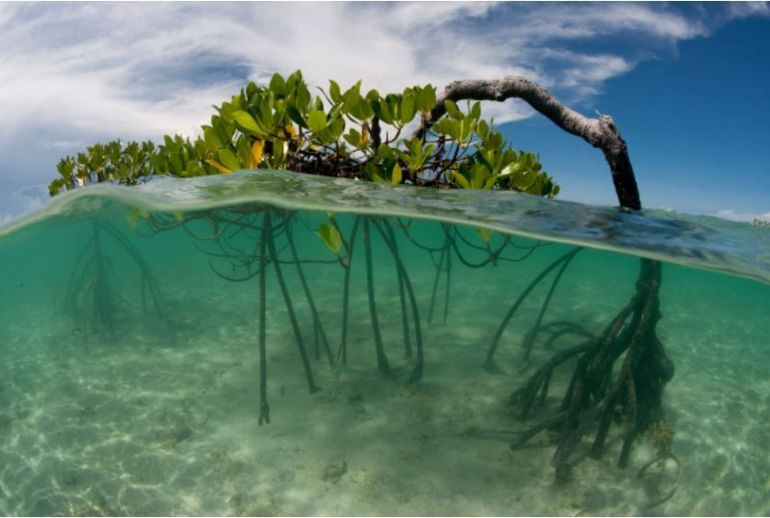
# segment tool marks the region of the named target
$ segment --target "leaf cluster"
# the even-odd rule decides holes
[[[65,157],[58,164],[59,177],[49,187],[51,194],[94,182],[114,182],[131,185],[148,175],[171,175],[183,177],[227,173],[241,169],[269,168],[360,179],[392,184],[406,183],[449,188],[514,190],[553,198],[558,192],[558,187],[550,176],[543,171],[537,155],[513,150],[489,121],[482,119],[480,103],[467,104],[463,109],[451,100],[445,101],[446,113],[420,137],[406,137],[407,129],[423,124],[436,103],[436,89],[430,85],[409,87],[398,93],[380,94],[376,89],[363,93],[360,81],[345,90],[332,80],[327,88],[312,94],[300,71],[285,77],[275,73],[268,85],[249,84],[229,100],[215,107],[216,112],[195,139],[166,135],[162,144],[113,141],[92,146],[75,157]]]
[[[156,145],[149,141],[140,143],[132,141],[124,143],[116,139],[105,144],[96,144],[79,153],[75,157],[67,156],[61,159],[56,166],[59,176],[49,184],[49,191],[52,196],[60,192],[64,189],[70,189],[90,183],[107,182],[116,182],[131,185],[136,184],[141,178],[152,174],[154,168],[152,161],[157,160],[158,152]]]

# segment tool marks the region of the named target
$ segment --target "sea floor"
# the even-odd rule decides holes
[[[243,310],[227,319],[228,308],[254,307],[254,292],[210,289],[193,299],[181,292],[169,295],[177,321],[119,325],[113,337],[86,337],[64,317],[36,325],[5,314],[3,360],[0,364],[0,515],[589,515],[770,515],[770,377],[770,355],[755,345],[768,331],[754,318],[734,329],[740,310],[707,320],[702,313],[714,301],[688,287],[687,278],[699,287],[701,273],[680,269],[677,274],[684,281],[665,292],[661,335],[677,365],[677,374],[667,389],[665,403],[675,433],[674,452],[680,464],[657,465],[640,478],[637,472],[656,455],[651,442],[641,439],[626,470],[617,468],[618,437],[603,460],[584,459],[576,466],[572,481],[557,487],[550,462],[554,447],[548,434],[539,435],[523,448],[512,452],[508,446],[515,432],[533,424],[516,421],[505,399],[551,351],[536,351],[528,371],[503,361],[507,374],[491,375],[481,368],[485,347],[479,330],[499,317],[452,313],[448,324],[425,325],[426,370],[422,381],[412,386],[404,382],[414,360],[403,358],[398,326],[384,317],[390,363],[402,368],[392,380],[382,377],[374,366],[367,320],[351,321],[350,366],[333,370],[323,361],[314,365],[320,392],[309,395],[290,327],[280,306],[268,308],[270,424],[259,426],[257,323]],[[590,285],[575,281],[573,299],[553,303],[552,318],[580,313],[579,301],[591,301]],[[483,283],[466,286],[466,296],[485,301]],[[616,304],[608,300],[595,318],[598,326]],[[365,293],[353,293],[352,307],[365,308]],[[514,322],[509,336],[521,336],[527,328]],[[303,319],[305,335],[312,348],[312,325]],[[649,506],[673,490],[673,497],[658,506]],[[327,320],[337,322],[339,315],[324,309]],[[514,346],[506,345],[510,359],[519,354]]]

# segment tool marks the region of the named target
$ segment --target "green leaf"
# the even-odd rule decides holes
[[[264,133],[271,131],[273,128],[273,112],[274,96],[272,92],[268,92],[268,95],[263,96],[259,104],[259,112],[258,116],[262,126],[268,130]]]
[[[171,170],[173,174],[179,176],[182,172],[184,170],[181,158],[178,153],[175,151],[169,155],[169,159]]]
[[[482,140],[486,139],[489,133],[489,126],[486,121],[482,120],[481,120],[477,126],[477,130],[476,130],[478,135]]]
[[[506,165],[500,172],[498,176],[501,177],[511,176],[511,175],[515,174],[521,170],[520,164],[516,162],[513,162]]]
[[[249,98],[253,97],[256,93],[257,93],[258,89],[257,85],[252,81],[250,81],[247,85],[245,91]],[[272,80],[271,83],[272,85]]]
[[[373,89],[369,91],[368,91],[365,97],[367,101],[378,100],[381,98],[381,97],[378,91],[374,89]]]
[[[363,171],[365,176],[368,180],[372,181],[377,172],[377,168],[372,161],[368,161],[364,167]]]
[[[405,95],[402,101],[400,111],[400,121],[404,124],[408,124],[414,117],[416,113],[416,107],[414,97],[411,93],[410,95]]]
[[[387,99],[392,97],[390,94],[387,98],[379,101],[375,100],[372,101],[372,105],[374,112],[384,123],[389,124],[394,124],[394,114],[392,108],[392,101],[390,104]]]
[[[456,141],[461,141],[461,136],[462,130],[460,121],[454,119],[448,118],[444,118],[439,121],[440,125],[436,125],[440,127],[440,131],[445,134],[452,139]]]
[[[453,181],[463,189],[471,189],[471,185],[465,177],[465,176],[457,172],[453,172],[451,176]]]
[[[401,183],[402,179],[402,170],[399,164],[395,164],[392,170],[391,177],[391,184],[393,185],[397,185]]]
[[[329,94],[331,99],[334,103],[339,103],[342,98],[340,87],[338,83],[334,80],[330,80]]]
[[[59,178],[52,181],[48,186],[50,196],[54,196],[66,188],[67,183],[63,178]]]
[[[342,239],[336,227],[328,222],[319,226],[317,233],[322,241],[333,254],[338,255],[342,247]]]
[[[475,164],[471,170],[471,180],[470,184],[473,189],[481,189],[484,185],[489,175],[487,169],[481,164]]]
[[[476,126],[475,121],[470,115],[461,121],[461,141],[464,142],[469,141],[469,140],[474,132]]]
[[[388,94],[385,99],[385,102],[383,108],[387,108],[384,110],[391,120],[390,124],[398,125],[396,124],[400,122],[400,116],[399,118],[401,103],[402,101],[401,96],[394,94]]]
[[[476,231],[479,237],[484,241],[488,243],[490,242],[493,234],[493,231],[489,229],[485,228],[476,228]]]
[[[307,129],[308,125],[298,108],[294,106],[287,106],[286,111],[291,120],[300,126]]]
[[[248,113],[244,111],[234,111],[231,115],[237,126],[246,133],[256,137],[263,136],[264,134],[262,130],[252,116]]]
[[[351,108],[348,111],[351,116],[361,121],[371,118],[374,114],[374,113],[369,102],[360,97],[359,96],[359,101]]]
[[[421,93],[419,97],[419,107],[420,111],[427,112],[431,111],[436,104],[436,88],[429,84],[423,88]]]
[[[448,114],[453,118],[459,120],[465,119],[463,115],[458,108],[455,102],[451,100],[446,100],[444,103]]]
[[[348,133],[343,136],[344,140],[349,143],[352,147],[357,148],[361,146],[361,135],[355,128],[351,128]]]
[[[220,149],[217,153],[220,162],[227,168],[233,171],[241,168],[240,163],[234,153],[228,149]]]
[[[243,96],[239,94],[240,95],[236,95],[232,96],[231,101],[234,110],[241,109],[245,109],[246,105]]]
[[[377,173],[375,172],[376,173],[372,173],[372,180],[376,183],[385,184],[389,183]]]
[[[269,86],[270,90],[276,93],[281,95],[285,94],[286,84],[283,78],[280,74],[276,73],[272,77]]]
[[[204,134],[204,140],[207,147],[212,151],[224,147],[222,143],[218,137],[216,132],[213,128],[208,126],[204,126],[203,130]]]
[[[281,139],[275,139],[275,138],[271,140],[272,144],[272,161],[273,167],[276,167],[283,162],[285,152],[288,148],[288,144],[285,140]]]
[[[357,83],[350,88],[342,95],[342,99],[346,107],[346,109],[350,110],[359,102],[360,96],[360,89],[361,83],[360,79]]]
[[[393,159],[395,155],[393,148],[383,143],[381,143],[377,150],[375,155],[375,159],[379,161],[383,161]]]
[[[328,129],[330,132],[330,140],[333,142],[337,142],[343,133],[345,128],[345,120],[341,117],[337,116],[332,119],[328,125]]]
[[[480,118],[481,114],[481,109],[480,102],[476,101],[472,106],[470,113],[473,118],[478,120]]]
[[[287,87],[292,90],[297,88],[297,86],[303,82],[303,78],[301,70],[296,70],[289,75],[286,80]]]
[[[317,132],[321,131],[325,128],[327,121],[325,112],[318,110],[312,110],[308,115],[307,124],[310,130]]]

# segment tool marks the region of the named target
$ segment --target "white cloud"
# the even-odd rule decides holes
[[[770,222],[770,212],[761,213],[739,213],[731,209],[724,209],[712,214],[715,216],[724,219],[741,222],[753,222],[755,219]]]
[[[462,77],[496,77],[520,72],[555,86],[561,86],[538,71],[536,42],[567,36],[577,38],[631,28],[658,36],[684,37],[692,33],[684,19],[643,6],[559,7],[511,14],[513,24],[499,20],[499,5],[469,3],[399,3],[393,4],[293,3],[245,5],[199,4],[69,4],[65,7],[26,5],[3,9],[0,63],[0,102],[10,123],[42,121],[71,125],[74,129],[89,130],[110,126],[130,136],[192,128],[209,112],[207,106],[235,88],[238,82],[203,76],[193,83],[178,78],[206,61],[245,65],[251,78],[264,79],[276,70],[289,71],[301,67],[312,81],[324,85],[328,76],[349,84],[362,77],[375,88],[396,89],[417,82],[443,83]],[[572,65],[562,86],[569,88],[599,83],[630,68],[617,55],[572,55],[566,60]],[[483,19],[486,31],[468,22]],[[521,117],[521,110],[511,110],[509,118]]]
[[[76,148],[81,148],[85,147],[90,144],[82,140],[56,140],[54,141],[46,142],[44,146],[50,148],[60,150],[66,150]]]
[[[664,5],[615,3],[561,4],[427,3],[130,3],[4,4],[0,6],[0,108],[4,124],[0,128],[0,151],[9,161],[22,163],[30,149],[18,149],[19,135],[51,139],[34,147],[51,151],[51,171],[62,148],[94,138],[157,139],[164,133],[194,134],[212,113],[211,104],[220,102],[242,85],[244,79],[265,80],[275,71],[287,73],[300,68],[312,84],[325,86],[330,76],[346,86],[363,77],[365,88],[399,89],[411,84],[431,82],[440,87],[454,79],[500,77],[512,74],[526,75],[573,101],[597,96],[607,80],[633,69],[636,58],[625,56],[606,40],[602,51],[566,49],[572,43],[636,35],[648,42],[673,41],[708,34],[708,23],[697,16],[687,17]],[[517,102],[485,106],[485,111],[499,122],[527,118],[533,112]],[[733,8],[726,16],[747,16],[746,10],[761,11],[766,5]],[[28,172],[0,170],[0,178]]]
[[[621,56],[605,54],[586,55],[564,50],[545,49],[542,53],[543,59],[556,60],[562,64],[562,68],[558,73],[554,74],[558,85],[572,90],[578,99],[597,94],[602,83],[607,80],[622,74],[632,69],[633,65]]]
[[[2,208],[2,212],[0,212],[0,224],[8,222],[16,216],[36,210],[42,207],[49,198],[47,184],[36,184],[23,187],[17,187],[5,185],[0,186],[0,208]]]
[[[729,2],[726,16],[730,19],[743,18],[757,16],[770,16],[770,6],[767,2],[761,1],[753,1],[749,2]]]
[[[535,4],[517,19],[510,32],[517,32],[528,40],[582,39],[605,35],[637,33],[659,38],[683,39],[703,35],[706,31],[705,25],[698,19],[686,17],[672,10],[646,3],[606,2],[597,4],[583,3],[557,3],[541,5]]]

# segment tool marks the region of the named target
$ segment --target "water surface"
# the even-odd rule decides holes
[[[133,188],[97,186],[56,198],[47,208],[0,230],[0,513],[8,515],[137,515],[376,514],[415,515],[586,514],[767,515],[770,511],[770,444],[769,315],[770,245],[768,230],[714,219],[653,211],[637,214],[507,193],[444,191],[389,187],[286,173],[262,172],[185,180],[163,179]],[[577,462],[571,482],[556,486],[552,464],[555,436],[542,432],[524,448],[511,451],[510,440],[558,405],[574,364],[556,370],[545,411],[523,422],[506,401],[548,358],[584,339],[574,333],[549,341],[549,332],[539,334],[526,361],[523,347],[552,284],[553,272],[534,288],[505,328],[495,358],[498,374],[481,368],[508,309],[542,270],[577,247],[581,247],[557,284],[540,324],[570,322],[599,335],[634,293],[641,257],[663,261],[658,334],[677,369],[664,394],[665,415],[674,432],[673,451],[681,465],[636,476],[656,454],[650,440],[640,437],[627,468],[617,468],[620,429],[614,430],[606,456]],[[266,392],[271,422],[260,425],[260,267],[262,228],[269,212],[276,255],[317,391],[312,393],[275,266],[265,269]],[[350,264],[345,366],[342,359],[345,265],[321,240],[317,230],[330,222],[330,211],[347,246],[354,227],[359,230]],[[409,278],[420,322],[424,363],[421,381],[407,383],[419,359],[414,315],[405,289],[408,330],[405,336],[397,262],[381,233],[393,229],[400,261]],[[382,374],[373,327],[363,226],[368,225],[373,293],[383,353],[393,374]],[[314,316],[287,237],[290,233],[319,321]],[[652,506],[670,487],[677,489],[668,501]],[[456,245],[442,252],[449,234]]]

